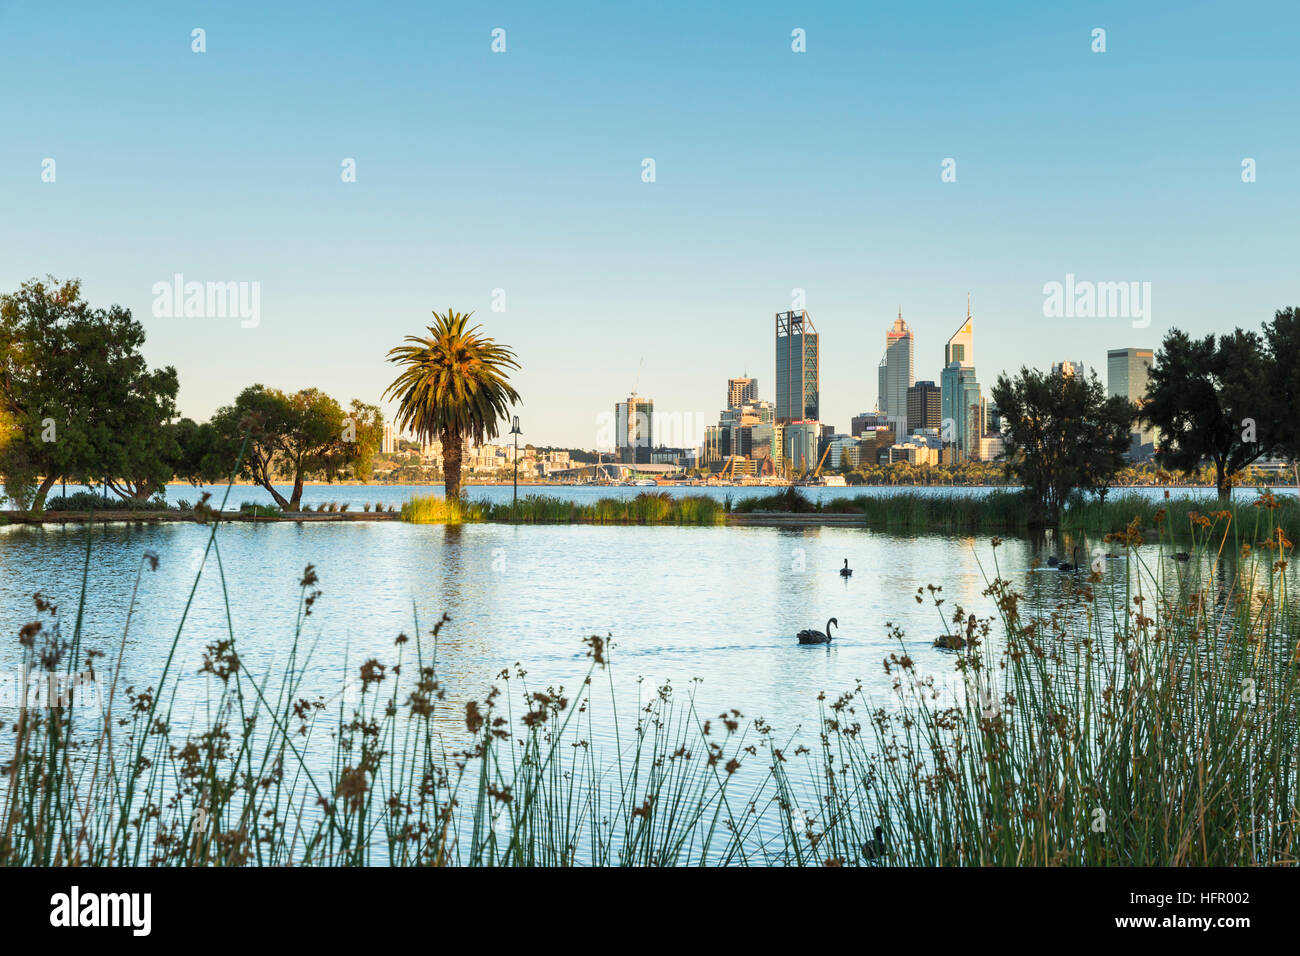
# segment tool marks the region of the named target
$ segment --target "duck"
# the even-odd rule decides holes
[[[1174,560],[1182,562],[1186,562],[1190,560],[1190,554],[1184,551],[1180,551],[1172,554],[1170,557]]]
[[[875,860],[883,857],[886,849],[883,837],[883,828],[877,825],[874,829],[874,838],[863,845],[862,849],[864,859],[869,860]]]
[[[839,626],[836,618],[832,617],[827,621],[825,633],[817,630],[809,629],[800,631],[797,635],[798,643],[807,645],[818,644],[829,644],[831,641],[831,625]]]
[[[840,576],[847,578],[852,576],[853,570],[848,565],[848,559],[844,558],[844,565],[839,572]]]
[[[934,642],[932,646],[938,648],[952,650],[958,650],[962,648],[966,645],[966,641],[961,635],[950,633],[948,634],[940,635]]]

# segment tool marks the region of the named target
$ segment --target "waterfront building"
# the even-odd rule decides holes
[[[776,313],[775,320],[776,346],[776,397],[775,408],[777,423],[784,424],[819,419],[819,336],[806,310]]]
[[[821,429],[820,422],[802,420],[784,424],[782,456],[789,462],[789,467],[796,472],[810,471],[816,468],[818,461],[818,451]]]
[[[615,403],[615,431],[616,453],[623,464],[649,463],[649,453],[653,443],[653,400],[632,395],[624,402]]]

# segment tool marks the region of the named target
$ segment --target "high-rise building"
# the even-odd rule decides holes
[[[940,379],[942,427],[946,450],[951,452],[946,461],[970,460],[983,431],[983,418],[980,406],[979,384],[976,378],[973,357],[973,321],[968,297],[967,315],[963,323],[945,345],[945,362]]]
[[[963,368],[974,368],[973,353],[973,321],[970,311],[968,298],[968,311],[966,319],[962,325],[945,344],[944,368],[955,362]]]
[[[806,310],[776,313],[775,320],[776,342],[776,410],[777,422],[782,424],[804,420],[817,420],[819,416],[819,336]]]
[[[758,398],[758,383],[756,378],[742,377],[728,379],[728,392],[727,407],[734,408],[749,403],[756,402]]]
[[[1144,403],[1154,356],[1153,350],[1137,348],[1108,349],[1107,356],[1107,391],[1109,396],[1123,396],[1140,408]],[[1131,453],[1141,453],[1142,446],[1151,445],[1157,440],[1155,431],[1149,428],[1135,430],[1130,433]]]
[[[813,470],[817,467],[819,459],[818,453],[821,434],[821,424],[815,421],[798,421],[784,425],[783,430],[783,457],[789,462],[789,466],[793,471],[801,473]]]
[[[941,390],[934,381],[919,381],[907,389],[907,413],[906,430],[909,435],[925,428],[940,428],[942,419]]]
[[[615,440],[620,460],[627,464],[649,463],[651,448],[653,444],[653,400],[632,395],[626,402],[615,403]]]
[[[1052,374],[1059,374],[1063,376],[1086,375],[1087,370],[1082,362],[1076,362],[1067,360],[1063,360],[1052,365]]]
[[[384,424],[383,428],[381,448],[381,453],[386,454],[392,454],[396,452],[397,444],[397,438],[396,429],[392,422]]]
[[[970,459],[976,443],[983,433],[979,387],[974,370],[961,367],[956,361],[943,370],[941,389],[942,433],[945,445],[956,450],[952,460],[958,461]]]
[[[914,383],[914,335],[902,318],[900,306],[899,315],[886,335],[886,351],[880,367],[878,409],[892,418],[904,423],[907,415],[907,389]]]

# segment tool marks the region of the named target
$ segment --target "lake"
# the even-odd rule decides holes
[[[891,684],[881,661],[900,647],[889,636],[888,622],[901,626],[921,670],[948,675],[953,655],[930,646],[944,626],[937,608],[914,600],[918,587],[942,585],[946,616],[958,605],[983,617],[995,611],[984,591],[995,570],[990,537],[894,536],[857,528],[427,525],[392,523],[222,524],[217,535],[234,631],[245,666],[253,675],[278,674],[292,642],[302,571],[313,563],[323,592],[305,631],[314,648],[306,688],[336,701],[365,659],[392,660],[396,635],[429,626],[445,611],[452,620],[440,637],[439,668],[454,700],[480,699],[500,670],[521,663],[531,684],[576,686],[585,672],[585,636],[613,635],[615,684],[626,701],[662,682],[696,690],[705,713],[735,708],[787,732],[816,727],[818,697],[863,685],[883,698]],[[110,524],[93,529],[83,643],[115,659],[137,570],[147,550],[159,555],[158,570],[143,572],[119,682],[140,687],[156,682],[201,559],[209,527],[178,522],[159,525]],[[80,526],[0,527],[0,587],[4,629],[12,634],[32,617],[31,593],[39,590],[68,613],[75,610],[88,532]],[[179,703],[201,707],[212,688],[197,673],[205,646],[226,635],[225,604],[215,556],[205,568],[178,647]],[[1074,545],[1049,538],[1040,543],[1009,537],[995,555],[1004,573],[1044,608],[1061,597],[1061,576],[1028,571],[1054,548],[1066,555]],[[398,500],[428,488],[311,486],[306,500]],[[794,635],[803,628],[824,629],[830,616],[840,623],[830,649],[798,647]],[[638,493],[636,488],[546,488],[575,497]],[[0,668],[13,673],[19,649],[13,641],[0,645]],[[823,495],[898,493],[900,489],[809,489]],[[475,486],[471,497],[508,497],[511,488]],[[238,487],[231,500],[263,500],[256,489]],[[670,489],[676,492],[737,493],[741,489]],[[837,573],[846,557],[855,574],[846,580]],[[1114,567],[1107,580],[1124,578]]]

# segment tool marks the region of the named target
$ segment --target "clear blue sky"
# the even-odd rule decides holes
[[[1202,333],[1237,324],[1256,326],[1277,308],[1300,304],[1300,72],[1295,69],[1300,17],[1296,3],[746,3],[711,11],[693,3],[434,4],[84,3],[0,2],[0,289],[34,275],[79,276],[92,303],[128,305],[147,327],[149,361],[179,368],[183,412],[202,419],[252,381],[376,401],[393,373],[383,354],[439,307],[470,310],[518,353],[526,440],[592,446],[598,419],[635,384],[663,411],[717,416],[728,375],[757,375],[762,397],[773,398],[773,317],[800,287],[823,340],[822,418],[847,431],[850,415],[875,404],[876,366],[898,305],[917,336],[916,377],[937,379],[943,346],[973,296],[976,368],[985,391],[1000,370],[1070,358],[1104,369],[1107,347],[1156,345],[1171,325]],[[177,272],[192,280],[260,282],[261,325],[243,330],[236,319],[153,318],[152,286]],[[1123,319],[1044,318],[1043,283],[1079,279],[1152,282],[1152,326],[1136,331]],[[491,30],[506,29],[507,53],[491,53]],[[343,158],[356,158],[358,182],[340,181]],[[1241,182],[1242,158],[1256,159],[1258,182]],[[207,53],[190,52],[194,27],[206,29]],[[940,182],[944,158],[957,159],[957,182]],[[1107,53],[1092,53],[1092,28],[1105,28]],[[807,53],[791,52],[793,28],[806,30]],[[656,183],[641,182],[644,157],[656,160]],[[41,182],[42,159],[56,160],[56,182]],[[506,290],[506,312],[491,312],[493,288]]]

